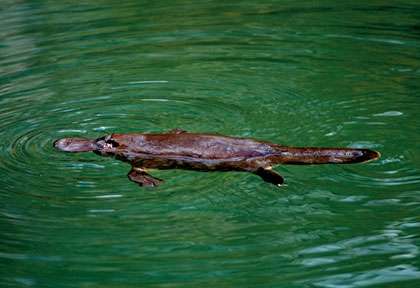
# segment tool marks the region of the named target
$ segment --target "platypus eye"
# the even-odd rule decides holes
[[[107,141],[106,139],[106,144],[107,144],[114,148],[119,146],[118,142],[116,142],[116,141],[112,139],[108,139]]]
[[[106,148],[114,148],[120,146],[119,143],[114,140],[113,140],[111,135],[107,135],[96,139],[96,143],[101,147]]]

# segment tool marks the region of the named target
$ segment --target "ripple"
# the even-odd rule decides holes
[[[9,276],[0,278],[0,286],[51,286],[51,276],[64,287],[120,285],[125,286],[258,286],[287,287],[291,286],[352,287],[375,285],[410,285],[420,278],[415,262],[418,257],[418,194],[420,179],[418,149],[418,30],[415,24],[417,7],[406,5],[355,4],[261,3],[244,1],[240,3],[190,2],[163,5],[157,1],[94,5],[55,1],[47,4],[7,1],[0,13],[0,147],[0,221],[2,229],[0,241],[0,269]],[[196,132],[211,132],[262,139],[293,146],[335,146],[369,148],[381,151],[382,159],[361,165],[289,166],[274,168],[286,178],[288,186],[276,189],[249,173],[204,173],[189,171],[153,171],[153,175],[164,179],[166,183],[155,189],[139,188],[125,178],[130,165],[89,153],[69,154],[57,152],[51,145],[58,138],[72,136],[95,138],[109,133],[146,132],[164,132],[177,127]]]
[[[393,266],[354,273],[345,273],[332,276],[324,278],[314,282],[314,285],[318,287],[359,287],[404,281],[408,281],[418,279],[420,278],[420,272],[415,266],[409,265],[397,265]]]
[[[374,115],[374,116],[391,117],[400,116],[404,114],[403,112],[397,111],[386,111],[386,112],[375,114]]]

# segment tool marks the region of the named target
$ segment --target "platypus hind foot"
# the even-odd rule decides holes
[[[144,169],[138,168],[133,167],[131,171],[127,175],[129,179],[130,180],[136,183],[140,186],[150,187],[154,187],[160,185],[163,181],[162,179],[156,178],[148,174]]]
[[[284,180],[282,176],[276,172],[272,170],[270,169],[272,168],[265,168],[261,167],[252,172],[259,176],[266,182],[273,184],[277,186],[281,186],[284,182]]]

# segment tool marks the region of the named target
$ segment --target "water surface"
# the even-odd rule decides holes
[[[84,1],[83,5],[67,1],[5,1],[0,4],[0,245],[0,287],[371,287],[419,287],[420,283],[420,208],[420,123],[417,115],[420,110],[420,5],[415,1],[373,1],[356,3],[276,1],[134,1]],[[90,154],[60,154],[51,147],[55,139],[67,136],[97,137],[113,132],[166,131],[177,127],[197,132],[205,131],[268,140],[286,145],[364,147],[381,151],[382,159],[367,164],[344,166],[283,166],[275,169],[286,178],[287,186],[278,189],[244,173],[205,173],[181,171],[155,171],[154,175],[167,181],[157,189],[142,189],[125,179],[129,167],[124,163]]]

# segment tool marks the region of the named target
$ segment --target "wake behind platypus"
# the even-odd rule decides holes
[[[273,166],[280,164],[340,164],[359,163],[377,159],[381,156],[378,152],[367,149],[337,148],[297,147],[290,147],[263,141],[245,138],[232,137],[214,134],[190,133],[180,129],[175,129],[165,133],[150,133],[112,134],[93,140],[82,138],[63,138],[54,142],[54,147],[64,152],[87,152],[91,151],[102,156],[112,156],[119,160],[130,163],[132,167],[128,175],[129,179],[141,186],[157,186],[164,181],[148,174],[148,169],[184,169],[202,171],[239,171],[250,172],[261,177],[265,181],[280,186],[284,181],[282,176],[272,170]]]

